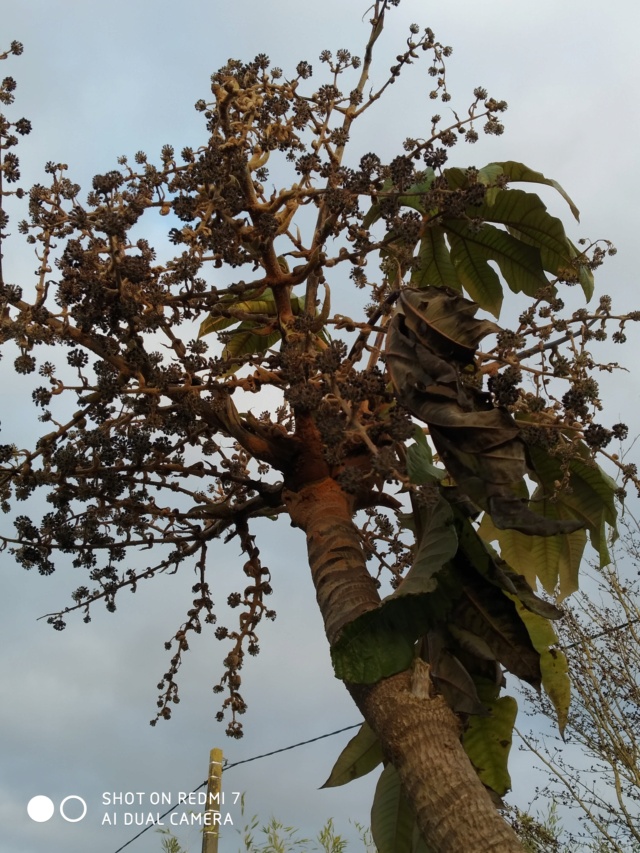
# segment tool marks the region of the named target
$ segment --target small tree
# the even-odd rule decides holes
[[[591,300],[594,270],[613,249],[608,243],[575,246],[536,194],[512,183],[552,185],[577,210],[559,184],[513,160],[467,169],[446,166],[456,141],[501,134],[505,103],[477,87],[467,113],[447,123],[434,114],[422,139],[406,139],[402,150],[387,164],[374,152],[354,151],[350,133],[410,65],[429,56],[433,101],[450,102],[444,66],[451,49],[414,24],[384,83],[370,89],[373,54],[394,0],[375,0],[362,59],[345,50],[321,53],[324,81],[314,88],[309,61],[287,76],[262,53],[250,62],[232,60],[212,76],[212,101],[198,101],[208,137],[197,147],[163,147],[157,166],[142,152],[97,176],[85,202],[62,164],[48,163],[49,186],[35,185],[28,194],[29,216],[17,226],[39,258],[35,290],[2,281],[2,337],[16,346],[15,370],[42,377],[32,396],[46,431],[31,450],[7,443],[0,450],[3,511],[43,489],[51,508],[37,523],[21,512],[5,541],[21,565],[48,575],[59,552],[88,573],[70,605],[48,619],[60,631],[73,610],[89,614],[100,600],[113,612],[118,594],[168,569],[195,566],[194,604],[168,644],[173,656],[160,688],[158,718],[168,719],[178,698],[177,673],[192,636],[216,621],[210,590],[209,543],[236,538],[245,554],[244,579],[228,602],[239,610],[238,626],[215,626],[215,635],[230,645],[217,691],[228,691],[219,715],[231,736],[241,736],[241,672],[245,654],[258,654],[258,623],[276,616],[266,602],[272,584],[255,536],[255,519],[287,520],[307,537],[309,564],[335,667],[366,721],[340,758],[327,784],[341,784],[384,763],[372,814],[373,837],[380,851],[521,850],[520,843],[493,805],[510,785],[506,763],[516,711],[515,699],[502,695],[503,669],[548,692],[563,728],[569,706],[566,664],[549,621],[560,616],[559,608],[534,594],[537,573],[547,591],[572,592],[587,536],[606,562],[606,526],[615,526],[615,486],[594,457],[625,425],[606,428],[593,419],[601,405],[593,372],[600,367],[590,349],[614,325],[613,341],[623,342],[625,324],[640,315],[616,316],[606,295],[593,307],[564,313],[563,289],[575,285]],[[28,133],[29,121],[2,119],[4,197],[19,178],[15,133]],[[505,285],[525,303],[514,329],[504,329],[476,312],[500,313]],[[173,252],[161,257],[141,234],[147,221],[166,215]],[[504,561],[522,550],[537,556],[525,567]],[[131,559],[140,549],[155,556],[140,570]],[[6,78],[1,99],[10,104],[15,83]],[[391,594],[381,597],[383,570],[391,582]],[[487,542],[499,539],[502,558]]]
[[[640,592],[637,576],[640,559],[640,539],[637,521],[627,512],[611,563],[591,573],[589,596],[582,592],[577,595],[559,626],[559,641],[569,660],[574,696],[565,731],[565,744],[556,737],[530,733],[520,735],[526,747],[537,755],[546,772],[546,781],[537,795],[572,809],[580,815],[582,830],[576,834],[584,849],[620,853],[640,847]],[[552,710],[542,696],[533,696],[533,708],[550,718]],[[577,746],[583,766],[577,767],[572,759]]]

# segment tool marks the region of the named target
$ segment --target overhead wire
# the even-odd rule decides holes
[[[362,724],[358,723],[300,742],[232,763],[225,763],[223,769],[227,771],[238,766],[278,754],[318,741],[361,726]],[[113,853],[120,853],[143,834],[154,826],[163,818],[179,807],[181,803],[172,804],[169,809],[158,816],[157,820],[145,827],[128,841]],[[595,634],[587,636],[586,641],[590,641],[630,626],[640,621],[639,619],[632,619]],[[208,784],[208,780],[206,780],[193,790],[191,794],[196,793]],[[562,647],[568,650],[580,645],[581,640]]]
[[[225,763],[223,769],[227,771],[237,766],[271,756],[306,745],[338,734],[352,729],[360,727],[363,723],[357,723],[313,738],[268,752],[235,762],[231,763]],[[163,813],[157,816],[156,820],[145,827],[123,845],[116,849],[113,853],[119,853],[131,844],[147,831],[155,826],[163,818],[179,807],[183,803],[179,802],[170,806],[170,808]],[[206,780],[190,792],[192,794],[196,793],[208,784],[208,780]]]

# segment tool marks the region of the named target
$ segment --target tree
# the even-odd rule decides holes
[[[638,725],[640,709],[640,614],[637,572],[640,553],[637,522],[627,510],[620,539],[612,554],[612,563],[591,572],[589,595],[581,591],[572,602],[559,626],[559,640],[569,659],[574,696],[562,743],[557,736],[529,732],[521,735],[525,747],[537,756],[545,771],[545,782],[538,795],[549,801],[562,804],[580,815],[581,831],[572,833],[571,842],[584,845],[576,848],[620,853],[640,846],[638,824],[640,789]],[[544,698],[533,695],[533,708],[549,718],[553,713]],[[575,761],[576,750],[581,755],[580,767]]]
[[[24,512],[4,540],[22,566],[50,574],[56,553],[69,554],[89,579],[73,593],[73,604],[48,618],[60,630],[69,612],[82,611],[87,622],[97,601],[114,611],[118,593],[162,572],[191,564],[197,571],[193,607],[169,644],[173,656],[160,688],[158,718],[168,718],[179,697],[176,676],[192,635],[216,623],[209,587],[208,544],[220,536],[240,542],[248,584],[229,598],[240,611],[237,627],[216,626],[215,635],[231,643],[219,689],[230,736],[241,736],[243,656],[259,652],[257,625],[275,615],[265,601],[272,587],[255,536],[255,519],[291,520],[307,537],[310,568],[336,671],[364,716],[364,727],[342,755],[327,784],[339,784],[384,763],[372,816],[379,850],[518,850],[519,843],[492,803],[510,787],[506,765],[516,701],[501,695],[503,668],[548,693],[564,726],[568,704],[567,667],[549,620],[559,618],[559,608],[535,594],[536,572],[548,593],[573,591],[587,535],[606,563],[606,527],[614,527],[616,486],[593,459],[625,425],[606,428],[593,420],[600,406],[595,371],[592,342],[605,339],[611,323],[618,343],[634,315],[613,315],[609,296],[565,316],[561,290],[575,284],[591,299],[594,271],[613,248],[608,242],[575,247],[535,193],[509,187],[514,182],[552,185],[577,210],[560,185],[518,162],[491,163],[482,169],[446,167],[456,140],[501,133],[506,104],[477,87],[467,114],[447,126],[434,114],[426,139],[406,139],[403,151],[386,164],[374,153],[352,152],[351,130],[423,52],[431,57],[432,99],[449,103],[444,62],[452,51],[415,25],[382,86],[368,90],[374,51],[393,1],[372,6],[369,36],[362,59],[342,50],[320,56],[329,80],[313,90],[311,65],[303,60],[289,78],[262,54],[247,63],[234,59],[212,76],[212,102],[198,101],[209,139],[198,148],[163,148],[157,167],[142,153],[97,177],[85,204],[63,164],[48,163],[51,186],[34,186],[28,194],[29,216],[18,225],[40,261],[35,292],[2,281],[2,337],[18,348],[15,370],[44,378],[32,394],[47,430],[33,449],[1,446],[3,511],[42,489],[52,508],[36,523]],[[13,146],[30,123],[3,119],[3,179],[8,187],[20,179]],[[168,217],[175,256],[159,259],[140,229],[157,213]],[[513,331],[476,316],[479,309],[499,317],[505,285],[528,302]],[[127,566],[128,556],[144,547],[158,556],[142,571]],[[381,596],[381,569],[390,570],[392,592]],[[509,555],[525,552],[537,558],[524,568]],[[1,95],[10,104],[15,83],[7,77]],[[635,472],[625,466],[622,477],[635,483]],[[270,189],[269,166],[281,189]],[[498,539],[502,557],[487,543]]]

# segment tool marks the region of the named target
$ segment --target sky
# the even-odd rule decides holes
[[[341,684],[334,679],[300,533],[282,525],[263,530],[262,559],[272,570],[277,621],[261,630],[261,654],[245,664],[243,694],[249,703],[243,741],[230,741],[215,719],[219,699],[210,690],[220,675],[223,646],[204,632],[187,657],[181,671],[181,701],[171,721],[151,728],[158,683],[169,661],[163,646],[182,622],[190,597],[191,575],[162,576],[133,596],[122,595],[116,614],[96,610],[90,626],[72,618],[66,631],[58,633],[37,617],[65,605],[78,582],[64,567],[48,579],[23,571],[6,552],[0,554],[0,640],[5,651],[0,669],[5,696],[0,708],[0,853],[115,851],[141,828],[124,825],[126,812],[155,813],[150,794],[189,792],[206,778],[209,749],[220,746],[231,764],[360,722],[358,714]],[[35,128],[19,145],[24,187],[42,179],[45,161],[67,162],[71,178],[88,189],[93,175],[115,167],[117,156],[143,150],[153,158],[165,143],[196,146],[207,138],[194,101],[209,95],[209,75],[231,57],[247,59],[262,51],[286,71],[305,58],[316,65],[320,50],[346,48],[361,56],[366,38],[366,2],[256,0],[168,2],[164,0],[23,0],[3,6],[2,49],[14,38],[24,42],[25,54],[0,66],[2,76],[11,74],[19,83],[11,118],[28,117]],[[483,4],[458,0],[435,4],[406,0],[389,15],[387,30],[377,47],[381,77],[403,47],[410,22],[432,27],[438,39],[454,48],[447,72],[454,105],[464,110],[476,85],[509,102],[504,136],[453,151],[452,164],[465,166],[510,159],[522,161],[561,182],[582,212],[580,226],[552,191],[542,193],[551,210],[564,218],[572,237],[610,238],[619,251],[597,275],[598,292],[611,294],[620,311],[637,307],[637,199],[640,195],[640,171],[636,168],[640,120],[634,101],[640,79],[637,0],[613,0],[605,6],[586,0],[492,0]],[[238,850],[242,817],[233,792],[245,793],[246,813],[267,821],[271,814],[310,835],[330,816],[345,835],[357,837],[350,820],[367,823],[376,774],[340,789],[318,790],[352,731],[224,771],[225,808],[233,822],[222,834],[224,852]],[[371,119],[357,145],[393,156],[406,136],[426,136],[434,110],[425,64],[409,69]],[[23,444],[39,433],[33,407],[8,358],[0,364],[2,440]],[[605,400],[610,424],[623,419],[636,435],[640,375],[634,369],[639,337],[633,330],[626,350],[616,349],[606,358],[625,362],[632,370],[606,379]],[[24,244],[13,239],[5,249],[5,278],[28,287],[36,263]],[[513,801],[525,806],[534,795],[529,760],[513,751]],[[211,554],[223,587],[241,559],[233,545],[221,546]],[[50,797],[57,809],[50,821],[39,823],[29,819],[25,805],[36,794]],[[67,796],[84,798],[88,812],[82,821],[64,820],[57,807]],[[126,848],[133,853],[152,853],[162,848],[153,829]],[[143,793],[142,804],[105,806],[103,794]],[[79,800],[69,800],[64,814],[76,818]],[[196,831],[184,841],[192,851],[200,849]],[[116,825],[104,822],[116,811]]]

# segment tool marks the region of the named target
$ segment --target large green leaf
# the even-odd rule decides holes
[[[496,317],[500,314],[503,296],[503,289],[498,275],[487,262],[488,256],[486,250],[475,240],[469,240],[459,236],[454,230],[446,231],[451,248],[451,259],[453,263],[458,277],[473,300],[482,308],[488,311]]]
[[[582,519],[588,527],[592,546],[599,554],[601,568],[610,561],[606,537],[606,524],[611,528],[614,539],[617,535],[615,498],[617,486],[614,480],[593,461],[586,444],[574,445],[573,454],[568,463],[570,476],[568,489],[562,489],[555,498],[560,512],[565,508],[575,517]],[[530,456],[543,493],[548,496],[554,494],[556,482],[562,481],[563,473],[560,461],[541,447],[531,446]]]
[[[220,307],[240,314],[261,315],[272,317],[276,317],[275,301],[271,290],[267,288],[260,297],[254,300],[235,301],[231,298],[223,300]],[[226,317],[215,313],[208,316],[202,323],[199,330],[199,339],[209,334],[223,330],[240,322],[242,317],[236,316]]]
[[[513,182],[529,182],[547,185],[555,189],[565,200],[569,206],[576,220],[579,221],[579,210],[559,183],[552,179],[546,178],[542,173],[538,172],[519,162],[513,161],[493,162],[479,171],[481,175],[485,174],[489,175],[494,174],[496,169],[498,170],[497,174],[504,174]]]
[[[511,781],[508,769],[508,758],[512,743],[512,737],[517,711],[517,701],[511,696],[499,697],[499,687],[481,678],[476,685],[480,699],[489,710],[489,715],[470,717],[462,739],[463,746],[483,783],[501,797],[511,789]]]
[[[515,601],[522,620],[526,626],[533,645],[539,653],[543,687],[555,708],[560,732],[563,735],[568,717],[571,689],[568,663],[564,653],[557,648],[558,639],[551,623],[547,620],[523,608],[519,602]]]
[[[490,223],[498,223],[504,225],[512,236],[523,243],[539,249],[543,268],[555,276],[565,277],[568,270],[575,273],[588,301],[592,297],[594,286],[593,275],[586,264],[576,262],[582,254],[567,237],[561,222],[550,214],[538,195],[520,190],[503,188],[495,185],[496,178],[502,173],[512,181],[546,184],[556,189],[568,203],[574,216],[578,219],[578,210],[562,187],[554,181],[520,163],[513,161],[506,161],[502,163],[492,163],[478,171],[477,180],[488,186],[483,204],[468,209],[468,215]],[[450,187],[454,189],[466,188],[469,184],[467,170],[452,168],[444,172]],[[505,269],[500,270],[507,279]]]
[[[540,250],[521,241],[502,229],[486,223],[478,229],[471,228],[465,221],[444,219],[442,225],[451,243],[453,256],[453,236],[454,234],[470,253],[472,246],[476,257],[484,258],[485,266],[489,260],[497,263],[504,279],[513,292],[522,292],[533,297],[541,288],[548,284],[541,261]],[[491,309],[479,302],[481,307]],[[471,296],[478,301],[472,292]]]
[[[412,567],[396,591],[382,601],[379,607],[362,615],[346,626],[330,651],[337,679],[358,683],[373,683],[408,668],[413,660],[415,641],[425,633],[434,621],[446,615],[448,592],[441,590],[435,595],[439,582],[437,575],[457,550],[457,540],[450,507],[444,499],[438,499],[434,506],[421,508],[417,527],[421,531]]]
[[[425,228],[419,247],[417,265],[411,277],[411,285],[422,289],[428,286],[449,287],[455,290],[461,290],[462,285],[445,239],[443,228],[437,224],[430,225]]]
[[[497,195],[491,206],[484,204],[472,209],[475,215],[488,222],[501,224],[510,229],[514,229],[521,239],[525,239],[531,245],[546,249],[558,259],[549,271],[556,275],[559,266],[567,266],[572,256],[572,245],[568,239],[561,221],[549,214],[542,200],[535,194],[516,189],[505,189]]]
[[[425,507],[421,513],[421,540],[417,543],[416,550],[411,568],[396,591],[384,601],[389,601],[409,595],[431,592],[437,585],[436,575],[449,559],[455,555],[457,548],[457,537],[451,508],[447,501],[439,498],[432,507]]]
[[[280,331],[271,331],[267,332],[254,324],[243,321],[233,333],[227,333],[231,336],[222,353],[222,359],[240,358],[245,355],[264,352],[281,338]]]
[[[378,780],[371,812],[371,832],[378,853],[432,853],[418,832],[414,815],[402,792],[399,775],[392,764],[387,764]]]
[[[535,587],[538,579],[547,593],[552,596],[558,592],[559,601],[578,589],[578,574],[586,541],[586,530],[580,529],[572,532],[545,537],[524,535],[513,529],[498,530],[493,523],[489,515],[485,513],[479,529],[480,534],[487,542],[498,541],[502,558],[517,572],[524,576],[531,586]],[[551,504],[548,500],[534,504],[537,511],[544,510],[544,517],[553,518],[572,518],[571,514],[559,504]]]
[[[445,470],[433,464],[433,455],[425,434],[421,428],[417,427],[414,433],[414,442],[407,448],[406,455],[407,472],[412,483],[419,485],[430,483],[434,484],[443,479],[447,475]]]
[[[381,745],[378,738],[365,721],[358,732],[349,742],[341,753],[334,766],[328,779],[321,787],[325,788],[344,785],[351,781],[367,774],[382,762],[383,758]]]
[[[275,318],[276,314],[275,299],[271,288],[264,288],[256,298],[238,300],[234,295],[227,295],[220,301],[220,308],[228,311],[235,312],[239,315],[261,315]],[[213,313],[201,323],[198,337],[202,337],[213,332],[220,331],[249,318],[243,316],[236,316],[226,317],[219,314]],[[304,308],[304,298],[293,294],[291,298],[291,308],[294,315],[300,314]]]
[[[419,176],[417,181],[412,185],[408,189],[398,196],[398,205],[410,207],[425,214],[424,205],[421,200],[421,196],[429,190],[435,178],[435,173],[433,169],[429,167]],[[363,225],[366,229],[370,227],[381,218],[380,205],[374,202],[363,219]],[[387,177],[380,192],[383,195],[393,192],[393,181]]]
[[[481,536],[484,527],[489,527],[501,534],[492,524],[489,514],[485,514],[479,531],[470,523],[469,519],[464,517],[460,511],[455,510],[456,526],[461,550],[474,569],[496,587],[517,597],[526,608],[547,619],[559,619],[563,612],[549,602],[538,597],[533,590],[536,585],[535,573],[530,582],[522,572],[515,571],[514,566],[498,555],[494,550]],[[558,537],[534,537],[517,534],[525,542],[535,541],[539,538],[545,541],[556,539]]]
[[[532,644],[530,638],[511,597],[503,594],[479,575],[469,570],[472,566],[460,564],[462,592],[449,621],[459,629],[463,629],[483,641],[494,659],[500,662],[506,669],[534,686],[539,686],[541,679],[539,656]]]

